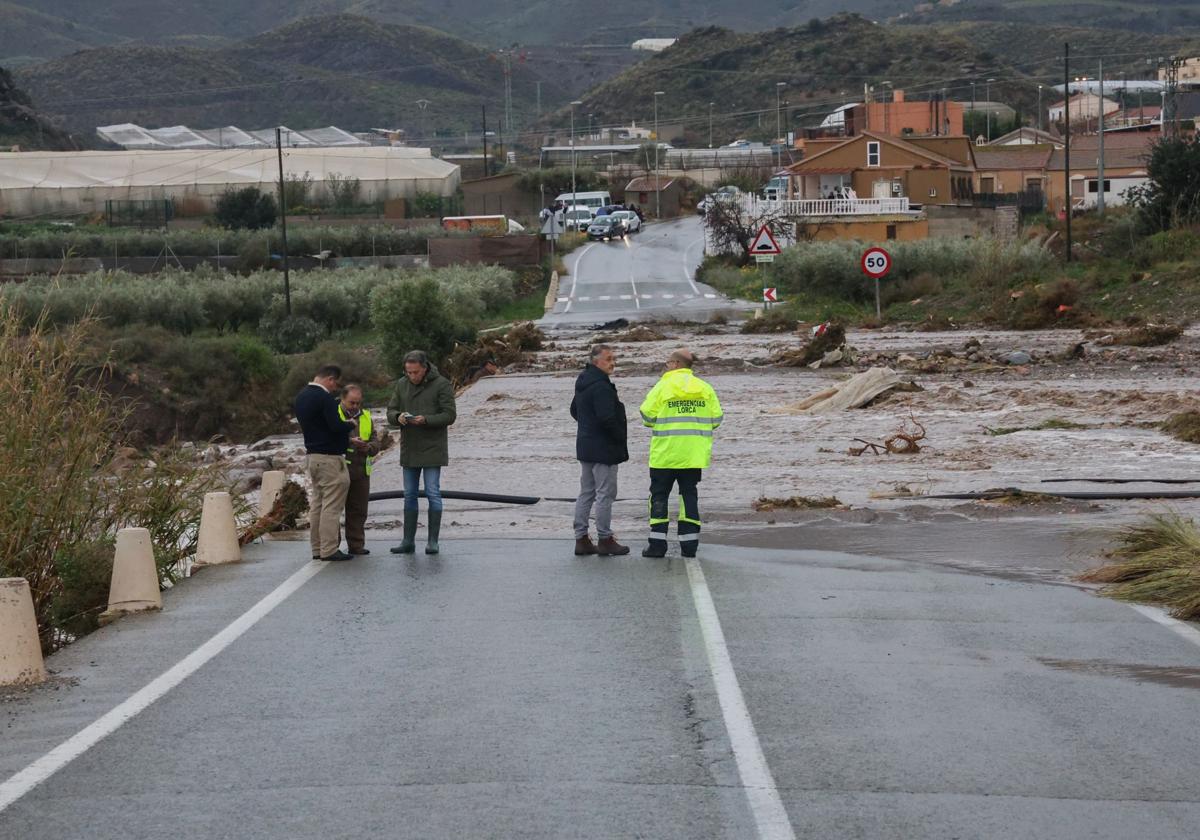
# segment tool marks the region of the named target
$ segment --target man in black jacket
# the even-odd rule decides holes
[[[629,548],[617,542],[611,529],[611,511],[617,492],[618,465],[628,460],[626,413],[610,377],[615,368],[616,358],[612,348],[606,345],[595,345],[591,350],[589,363],[577,379],[570,411],[578,425],[576,447],[578,459],[581,463],[581,489],[576,503],[574,521],[576,555],[623,555],[629,553]],[[593,545],[589,535],[589,522],[594,504],[598,543]]]
[[[315,377],[296,397],[293,410],[302,429],[307,456],[305,468],[312,486],[309,519],[313,558],[329,561],[349,560],[352,556],[340,550],[340,517],[345,506],[350,480],[345,458],[356,423],[342,420],[338,410],[339,404],[334,395],[342,372],[336,365],[325,365],[318,370]]]

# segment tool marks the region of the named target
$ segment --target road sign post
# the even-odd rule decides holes
[[[877,318],[882,321],[881,304],[880,279],[889,273],[892,266],[892,258],[886,250],[880,247],[872,247],[865,252],[861,260],[861,267],[864,273],[873,278],[875,282],[875,291]]]
[[[754,257],[756,263],[760,265],[773,262],[775,258],[781,251],[780,247],[772,235],[767,225],[763,225],[749,245],[748,253]],[[776,302],[775,289],[764,286],[763,295],[764,309],[769,309],[771,303]]]

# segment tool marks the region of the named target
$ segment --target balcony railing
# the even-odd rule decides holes
[[[758,208],[777,211],[789,216],[823,216],[905,214],[912,212],[908,197],[887,198],[856,198],[808,199],[769,201],[758,201]]]

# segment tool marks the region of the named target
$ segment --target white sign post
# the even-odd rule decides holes
[[[781,251],[780,247],[772,235],[767,225],[763,225],[752,241],[749,248],[749,254],[753,255],[757,264],[771,263]],[[772,302],[777,302],[775,295],[775,289],[764,287],[763,293],[764,309],[769,308]]]
[[[892,266],[892,258],[886,250],[880,247],[874,247],[867,250],[862,257],[861,264],[863,272],[874,279],[875,283],[877,318],[882,321],[881,308],[880,279],[888,274]]]

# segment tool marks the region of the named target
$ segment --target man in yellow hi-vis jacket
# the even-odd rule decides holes
[[[667,362],[667,370],[646,397],[640,408],[643,423],[652,430],[649,460],[651,478],[649,508],[650,533],[648,546],[642,553],[644,557],[660,558],[666,555],[669,518],[668,503],[672,487],[678,482],[680,501],[678,536],[683,557],[695,557],[698,548],[701,523],[698,505],[698,486],[702,470],[710,465],[713,432],[722,422],[722,410],[716,394],[710,385],[693,374],[694,357],[689,351],[681,349],[672,353]]]

